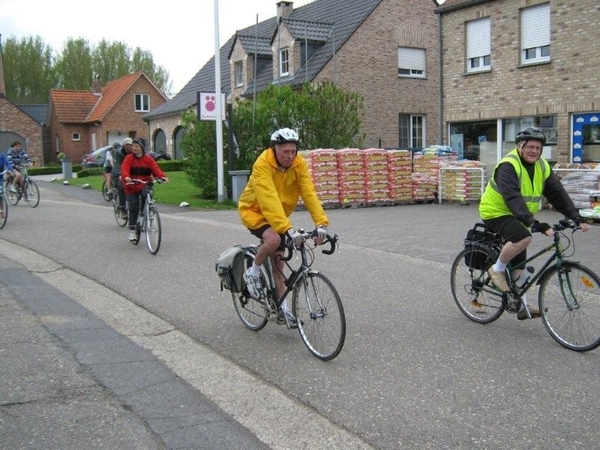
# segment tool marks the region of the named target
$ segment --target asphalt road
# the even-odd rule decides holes
[[[7,226],[0,233],[0,239],[31,249],[134,303],[232,364],[233,368],[268,386],[352,436],[376,449],[421,448],[476,448],[497,449],[595,448],[600,440],[600,350],[582,354],[563,349],[546,332],[540,320],[521,322],[508,313],[492,324],[484,326],[469,322],[454,305],[449,287],[450,266],[467,231],[477,219],[477,207],[461,205],[419,205],[329,210],[330,230],[341,236],[341,252],[328,256],[318,253],[316,264],[337,286],[347,312],[347,343],[338,358],[325,364],[306,351],[297,332],[270,324],[258,333],[245,329],[237,317],[228,293],[220,291],[214,265],[217,255],[229,245],[255,242],[253,237],[240,225],[236,211],[192,211],[171,207],[160,207],[164,236],[159,254],[152,257],[142,245],[129,245],[126,230],[117,227],[108,204],[98,194],[75,187],[39,182],[43,199],[36,210],[21,204],[11,209]],[[238,397],[239,416],[250,430],[261,427],[261,417],[251,418],[255,405],[265,401],[249,389],[232,389],[231,397]],[[597,226],[589,234],[577,236],[577,258],[599,273]],[[295,227],[311,227],[308,213],[300,211],[293,216]],[[162,355],[185,369],[187,354]],[[229,412],[232,405],[219,402],[218,386],[206,394]],[[561,216],[544,210],[539,219],[552,223]],[[281,410],[292,431],[298,418]],[[539,248],[548,241],[538,235],[532,247]]]

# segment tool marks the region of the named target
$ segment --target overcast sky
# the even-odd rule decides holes
[[[84,38],[94,45],[104,38],[109,42],[122,41],[133,49],[137,47],[151,52],[155,63],[165,68],[169,73],[175,95],[215,53],[214,0],[168,0],[164,2],[152,2],[140,0],[105,0],[85,2],[78,0],[0,0],[0,32],[3,42],[10,37],[40,36],[44,43],[61,52],[67,38]],[[224,44],[235,31],[253,25],[257,20],[262,21],[275,16],[277,0],[218,0],[220,46]],[[307,4],[314,0],[293,0],[294,8]]]

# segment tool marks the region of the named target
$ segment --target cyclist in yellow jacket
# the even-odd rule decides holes
[[[317,196],[315,187],[308,170],[308,165],[302,156],[297,154],[299,141],[298,135],[293,129],[283,128],[271,134],[270,148],[264,150],[255,162],[248,182],[238,201],[238,209],[243,225],[262,241],[252,267],[247,270],[244,276],[250,296],[260,299],[262,288],[260,277],[260,267],[270,256],[272,265],[277,297],[281,298],[285,290],[283,273],[284,265],[282,259],[286,234],[293,242],[301,239],[300,233],[294,230],[289,218],[297,206],[299,197],[301,197],[314,222],[318,233],[317,244],[321,244],[327,233],[328,219]],[[284,300],[281,309],[291,322],[296,322]],[[286,323],[282,319],[278,323]]]
[[[570,219],[578,223],[582,220],[578,211],[559,180],[553,172],[547,161],[540,156],[546,141],[543,131],[534,127],[528,127],[518,133],[515,140],[517,147],[506,155],[496,167],[482,197],[479,208],[480,215],[487,227],[492,231],[499,234],[506,242],[496,262],[488,271],[494,285],[504,292],[510,291],[505,275],[506,266],[510,261],[514,266],[526,260],[526,250],[532,240],[531,231],[538,231],[550,237],[555,233],[548,224],[536,222],[534,215],[539,211],[543,195],[559,211]],[[524,297],[522,308],[517,314],[518,320],[539,317],[540,313],[537,308],[526,306],[528,301]],[[523,270],[515,270],[511,277],[517,281]],[[588,231],[590,226],[586,223],[581,223],[582,231]]]

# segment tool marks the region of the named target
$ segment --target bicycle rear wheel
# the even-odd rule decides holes
[[[124,219],[121,215],[122,211],[119,208],[118,203],[118,199],[114,197],[112,201],[113,205],[113,210],[116,222],[120,227],[124,227],[128,224],[128,219],[126,215]]]
[[[38,206],[40,198],[39,190],[36,184],[33,180],[29,179],[25,182],[23,197],[24,196],[26,201],[30,207],[34,208]]]
[[[11,191],[11,189],[12,181],[5,179],[4,193],[7,197],[8,203],[9,203],[14,206],[15,206],[19,203],[20,198],[17,192],[15,192]]]
[[[105,201],[110,201],[111,199],[111,198],[110,194],[112,190],[108,190],[107,186],[107,182],[106,179],[105,179],[102,184],[102,194]]]
[[[155,255],[159,251],[161,243],[161,224],[159,212],[153,204],[146,207],[146,215],[144,219],[145,223],[145,232],[147,248],[151,254]]]
[[[563,346],[572,350],[582,352],[592,350],[600,346],[600,280],[596,274],[589,269],[577,263],[564,261],[561,267],[551,267],[544,275],[540,283],[539,296],[539,307],[545,328],[554,339]]]
[[[487,271],[495,261],[495,255],[491,251],[477,245],[470,248],[465,248],[457,256],[451,268],[451,291],[457,306],[466,317],[475,322],[485,324],[497,320],[504,312],[506,305],[506,297],[500,292],[493,288]]]
[[[254,331],[260,330],[265,327],[268,321],[269,311],[265,298],[261,299],[255,299],[250,296],[244,286],[242,292],[237,292],[231,291],[234,306],[239,317],[243,324],[248,328]],[[244,272],[252,266],[254,257],[248,253],[244,253]],[[264,275],[262,278],[263,286],[265,285]]]
[[[318,272],[308,272],[300,277],[293,290],[292,307],[292,312],[296,316],[299,332],[304,343],[311,353],[318,358],[325,361],[335,358],[341,351],[345,342],[346,328],[345,314],[339,294],[332,283],[322,274]]]
[[[0,229],[4,228],[5,225],[7,220],[8,214],[8,202],[5,194],[0,194]]]

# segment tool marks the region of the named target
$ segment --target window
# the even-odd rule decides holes
[[[406,77],[425,78],[425,63],[426,55],[424,49],[409,48],[403,47],[398,47],[398,77]]]
[[[72,141],[80,141],[81,139],[80,133],[72,133]]]
[[[399,146],[404,149],[419,148],[419,149],[424,147],[425,137],[425,117],[416,115],[401,115],[399,117]]]
[[[136,94],[135,97],[135,111],[138,112],[147,112],[150,110],[149,103],[149,95],[147,94]]]
[[[234,67],[235,85],[238,86],[243,86],[244,82],[243,73],[243,62],[241,61],[237,61],[234,63]]]
[[[503,130],[504,142],[514,143],[516,135],[519,131],[527,127],[538,127],[543,131],[546,137],[546,145],[557,145],[557,123],[556,116],[532,116],[513,119],[507,119],[503,121]]]
[[[279,58],[279,62],[280,76],[284,76],[289,75],[289,51],[288,49],[284,49],[280,51]]]
[[[490,56],[491,52],[491,47],[490,18],[486,18],[473,21],[467,23],[467,72],[473,72],[486,71],[490,70],[491,60]]]
[[[527,64],[550,61],[550,4],[544,4],[521,10],[521,64]]]

